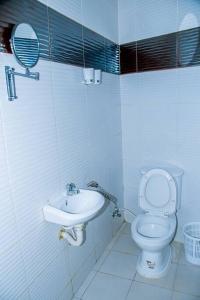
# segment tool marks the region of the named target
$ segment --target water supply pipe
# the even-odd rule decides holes
[[[125,208],[119,208],[118,206],[118,202],[117,198],[113,195],[104,190],[96,181],[92,181],[88,183],[87,186],[90,189],[96,191],[100,193],[108,200],[112,202],[113,202],[114,206],[114,210],[112,214],[113,218],[117,217],[121,217],[121,212],[126,211],[135,216],[137,216],[137,214],[136,214],[130,210]]]

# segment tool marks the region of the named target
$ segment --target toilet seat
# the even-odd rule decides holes
[[[172,176],[166,171],[162,169],[152,169],[145,174],[141,179],[139,191],[139,205],[144,211],[149,213],[153,215],[171,215],[175,213],[176,209],[176,195],[177,191],[175,182]]]

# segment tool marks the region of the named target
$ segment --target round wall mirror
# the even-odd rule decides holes
[[[30,68],[34,67],[37,63],[39,58],[39,40],[35,31],[32,26],[26,23],[22,23],[15,26],[12,32],[11,41],[11,45],[13,53],[14,54],[16,59],[20,65],[26,68]]]

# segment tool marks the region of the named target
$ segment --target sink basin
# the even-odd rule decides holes
[[[95,191],[80,189],[80,193],[72,195],[64,195],[57,199],[55,201],[53,204],[46,205],[43,209],[44,217],[46,221],[57,224],[65,226],[76,226],[74,225],[85,223],[94,218],[103,206],[105,201],[104,197],[99,193]]]

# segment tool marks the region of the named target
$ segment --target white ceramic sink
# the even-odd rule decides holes
[[[44,217],[46,221],[57,224],[65,226],[76,226],[74,225],[85,223],[97,215],[97,214],[103,206],[105,201],[104,197],[99,193],[95,191],[80,189],[80,193],[72,195],[64,195],[59,198],[52,204],[46,205],[43,209]]]

